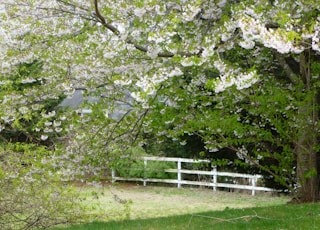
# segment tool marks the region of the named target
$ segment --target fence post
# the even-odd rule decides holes
[[[147,161],[148,160],[144,159],[144,175],[143,182],[143,186],[146,186],[147,185],[146,176],[147,165]]]
[[[213,187],[213,191],[216,191],[217,177],[217,167],[215,166],[212,167],[213,184],[214,184]]]
[[[177,186],[179,188],[181,188],[181,161],[182,160],[178,159],[177,164],[177,177],[178,181]]]
[[[255,188],[257,180],[257,176],[255,174],[254,177],[252,177],[251,181],[252,179],[252,196],[256,195],[255,194]]]
[[[114,177],[115,179],[115,172],[114,168],[112,168],[111,177],[112,177],[111,180],[112,178],[111,182],[114,183],[115,181]]]

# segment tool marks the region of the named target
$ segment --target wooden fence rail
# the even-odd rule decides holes
[[[258,179],[262,179],[262,175],[255,175],[245,174],[226,172],[218,172],[216,167],[212,167],[212,171],[192,170],[182,169],[181,163],[210,163],[210,160],[198,160],[183,158],[154,157],[143,157],[142,159],[144,162],[144,168],[146,168],[149,160],[150,161],[177,162],[177,169],[167,169],[163,171],[171,173],[177,173],[177,179],[168,179],[146,178],[130,178],[120,177],[116,176],[116,170],[112,168],[112,181],[138,181],[143,182],[143,185],[146,186],[148,182],[156,182],[176,184],[179,189],[183,184],[188,185],[196,185],[203,186],[212,187],[214,192],[218,188],[243,189],[252,191],[252,195],[255,195],[255,191],[276,191],[270,188],[262,187],[257,186]],[[252,182],[250,185],[246,185],[227,183],[218,183],[218,177],[220,176],[233,178],[245,178]],[[206,175],[211,177],[211,181],[200,181],[182,180],[182,174]]]

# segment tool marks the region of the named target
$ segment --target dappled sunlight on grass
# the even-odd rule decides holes
[[[290,198],[283,196],[272,196],[269,194],[259,194],[252,196],[248,193],[212,191],[211,189],[203,188],[185,188],[150,186],[145,187],[134,184],[121,184],[116,186],[108,185],[99,187],[87,186],[78,187],[81,197],[81,205],[83,206],[90,221],[96,220],[105,221],[132,219],[140,219],[160,217],[188,214],[217,210],[223,210],[227,208],[266,207],[267,206],[285,204]]]

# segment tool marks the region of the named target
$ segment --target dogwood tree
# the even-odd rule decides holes
[[[264,89],[264,80],[268,78],[280,83],[285,79],[283,96],[292,98],[285,110],[300,115],[292,118],[296,135],[291,141],[291,146],[284,157],[290,156],[296,159],[298,186],[302,200],[307,201],[315,201],[319,196],[318,153],[317,147],[318,129],[318,113],[319,41],[320,20],[318,15],[320,5],[318,0],[284,1],[280,0],[236,1],[213,0],[207,1],[196,0],[192,1],[179,0],[165,1],[144,0],[122,1],[94,0],[90,1],[72,0],[5,0],[0,0],[4,9],[1,18],[1,73],[6,74],[14,72],[20,63],[31,63],[35,60],[41,60],[45,69],[43,80],[53,86],[47,97],[53,97],[62,92],[71,96],[75,89],[82,89],[89,93],[99,94],[109,105],[103,109],[112,111],[112,101],[124,100],[132,105],[131,113],[125,113],[112,129],[96,124],[91,132],[97,137],[111,130],[123,130],[112,137],[108,135],[110,141],[119,138],[136,141],[137,135],[127,131],[143,130],[149,133],[155,124],[158,128],[164,124],[176,123],[176,129],[158,131],[158,135],[174,136],[185,128],[184,121],[188,121],[192,113],[184,111],[177,122],[174,111],[201,108],[209,117],[211,111],[225,106],[224,101],[226,97],[234,97],[233,103],[239,107],[233,115],[232,123],[244,122],[240,116],[241,104],[246,101],[257,107],[257,111],[251,112],[252,107],[245,109],[251,115],[250,125],[257,116],[271,128],[277,128],[276,113],[264,117],[265,110],[259,110],[259,104],[255,104],[254,95],[260,96],[267,91],[271,98],[276,94]],[[213,151],[227,145],[228,141],[244,159],[248,156],[248,146],[240,140],[238,146],[232,142],[230,129],[227,135],[219,135],[227,141],[222,144],[215,141],[220,131],[226,130],[227,122],[222,118],[220,124],[200,125],[195,121],[192,129],[205,134],[203,138]],[[148,113],[160,107],[162,117],[146,118]],[[238,139],[249,138],[233,126],[232,134]],[[291,90],[299,91],[299,96],[291,97]],[[248,90],[253,84],[261,86],[252,91]],[[240,93],[229,94],[232,88]],[[85,139],[87,135],[82,135],[79,139]],[[157,108],[156,102],[163,102]],[[235,110],[229,104],[230,112]],[[259,135],[252,131],[251,136]]]

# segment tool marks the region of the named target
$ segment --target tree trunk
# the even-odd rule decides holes
[[[299,139],[296,145],[297,165],[298,192],[299,201],[304,202],[316,202],[319,198],[319,180],[318,165],[318,161],[317,152],[313,149],[316,143],[316,139],[314,133],[311,128],[303,128],[300,135]]]
[[[310,51],[308,50],[300,54],[300,72],[305,88],[306,97],[300,108],[299,107],[300,130],[297,142],[295,147],[297,160],[297,168],[298,190],[299,200],[302,202],[316,202],[319,198],[319,169],[318,154],[315,149],[318,139],[318,132],[315,125],[318,123],[318,105],[316,95],[318,93],[313,91],[311,83],[311,58]]]

